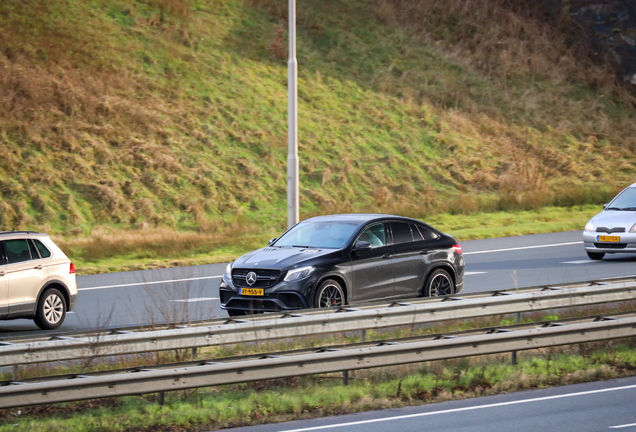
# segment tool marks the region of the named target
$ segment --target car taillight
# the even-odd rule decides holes
[[[75,267],[73,263],[71,261],[70,265],[70,269],[69,274],[74,274],[76,270],[75,271]]]
[[[452,246],[453,250],[459,254],[462,254],[462,249],[460,245],[458,244],[456,244]]]

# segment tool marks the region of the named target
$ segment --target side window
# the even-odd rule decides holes
[[[31,256],[28,245],[26,239],[19,239],[15,240],[5,240],[4,243],[6,255],[9,264],[17,263],[31,260]]]
[[[34,244],[33,245],[33,240],[27,240],[28,245],[32,259],[40,259],[40,256]]]
[[[412,224],[410,225],[413,237],[413,239],[415,242],[419,241],[423,241],[423,238],[419,230],[418,230],[416,225]]]
[[[51,253],[42,242],[36,239],[33,240],[42,258],[49,258],[51,255]]]
[[[424,240],[435,240],[439,238],[439,235],[429,228],[419,225],[417,225],[413,227],[419,229],[419,231]]]
[[[393,234],[394,244],[408,243],[413,241],[413,239],[409,225],[409,224],[405,223],[401,223],[393,222],[391,224],[391,229]]]
[[[379,223],[371,226],[367,228],[362,232],[358,238],[358,241],[364,241],[369,242],[372,248],[382,247],[387,245],[385,227],[383,223]]]

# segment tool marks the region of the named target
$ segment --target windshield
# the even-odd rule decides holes
[[[338,249],[344,247],[349,241],[356,231],[357,225],[353,224],[338,222],[301,222],[278,239],[272,246],[287,247],[320,248],[327,248]]]
[[[605,210],[622,210],[631,211],[636,210],[636,188],[627,188],[616,197],[608,206]]]

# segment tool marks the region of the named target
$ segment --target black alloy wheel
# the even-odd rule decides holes
[[[444,269],[437,269],[430,273],[426,280],[424,288],[425,296],[432,297],[448,295],[452,295],[454,292],[454,285],[451,277]]]
[[[35,317],[33,319],[36,325],[42,329],[49,330],[58,328],[64,321],[67,309],[65,298],[59,290],[52,288],[45,291],[42,295],[38,304]]]
[[[321,283],[316,292],[314,303],[314,307],[318,308],[339,307],[345,305],[345,297],[344,292],[339,283],[331,279],[327,279]]]
[[[598,253],[586,251],[589,258],[593,260],[600,260],[604,257],[605,253]]]

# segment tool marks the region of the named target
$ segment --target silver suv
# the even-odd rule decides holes
[[[0,232],[0,319],[13,319],[24,318],[33,319],[36,325],[43,329],[55,329],[63,323],[67,312],[74,308],[77,297],[77,289],[74,265],[47,234],[25,231]]]

